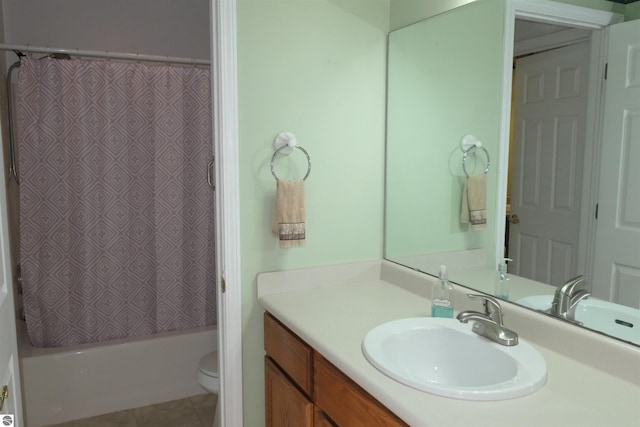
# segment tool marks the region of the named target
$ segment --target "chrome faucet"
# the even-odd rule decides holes
[[[469,310],[461,312],[457,315],[457,319],[462,323],[466,323],[472,319],[474,322],[472,331],[499,344],[507,346],[514,346],[518,344],[518,335],[513,331],[503,326],[503,314],[500,304],[497,299],[487,295],[471,294],[466,295],[472,299],[480,299],[483,301],[484,313]]]
[[[556,290],[552,304],[552,305],[548,312],[553,316],[576,323],[582,323],[575,320],[575,311],[579,302],[591,296],[589,292],[584,289],[580,289],[584,284],[584,276],[577,276],[569,280]]]

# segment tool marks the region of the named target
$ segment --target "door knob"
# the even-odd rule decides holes
[[[510,218],[510,222],[513,224],[517,224],[521,221],[520,220],[517,214],[512,214]]]
[[[5,402],[9,397],[9,390],[7,385],[3,385],[1,390],[0,393],[0,411],[2,411]]]

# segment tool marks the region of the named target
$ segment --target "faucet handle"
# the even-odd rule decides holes
[[[466,294],[471,299],[479,299],[483,301],[485,312],[490,318],[498,324],[502,326],[503,324],[503,315],[500,303],[497,299],[491,296],[478,294]]]
[[[565,319],[569,316],[573,318],[573,314],[571,310],[573,302],[584,299],[590,293],[583,289],[577,289],[584,284],[584,277],[580,275],[568,280],[560,287],[556,289],[555,293],[549,313],[552,315]],[[573,307],[575,310],[575,305]]]
[[[560,288],[560,292],[570,296],[576,289],[577,288],[584,284],[584,276],[580,275],[566,281]]]

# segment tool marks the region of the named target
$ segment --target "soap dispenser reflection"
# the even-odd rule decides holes
[[[432,300],[431,313],[432,317],[436,317],[453,318],[453,286],[449,283],[447,269],[446,265],[441,265],[438,279],[436,283],[434,284],[432,292]]]
[[[509,276],[507,272],[507,262],[513,260],[509,258],[503,258],[498,264],[497,272],[495,282],[495,286],[494,293],[496,297],[505,300],[509,300],[510,286],[510,280]]]

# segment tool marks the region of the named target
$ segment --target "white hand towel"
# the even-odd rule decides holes
[[[288,248],[304,246],[306,234],[305,225],[305,205],[304,180],[290,181],[277,180],[275,212],[273,217],[272,226],[272,233],[279,238],[279,244],[281,248]]]
[[[486,174],[475,175],[468,177],[465,182],[462,198],[461,219],[461,223],[470,223],[472,231],[484,230],[486,226]]]

